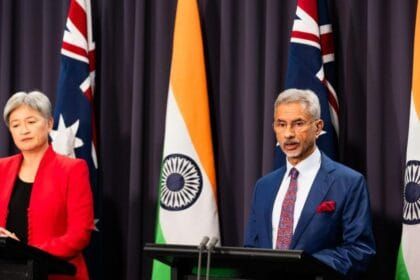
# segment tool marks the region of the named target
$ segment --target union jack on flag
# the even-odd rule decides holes
[[[324,122],[324,131],[317,140],[317,146],[332,159],[337,159],[337,152],[339,129],[339,122],[338,118],[339,104],[335,89],[334,48],[332,26],[329,19],[326,0],[298,0],[295,18],[291,35],[291,40],[289,52],[287,73],[286,77],[285,88],[290,88],[309,89],[315,92],[320,100],[321,110],[321,117]],[[276,147],[275,166],[277,168],[284,164],[284,155],[278,146]]]
[[[86,259],[92,279],[100,279],[96,271],[100,271],[99,262],[99,248],[98,224],[100,213],[100,199],[97,181],[97,170],[98,166],[96,152],[96,139],[95,122],[93,106],[95,70],[95,45],[92,34],[91,5],[89,0],[71,0],[62,43],[60,70],[54,115],[54,128],[50,134],[54,150],[58,153],[73,157],[82,158],[87,162],[89,168],[95,211],[95,221],[96,231],[92,235],[91,242],[86,252]]]

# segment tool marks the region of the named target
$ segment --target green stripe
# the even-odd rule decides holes
[[[212,267],[209,271],[209,277],[216,278],[225,278],[223,279],[239,278],[241,275],[240,271],[235,269],[226,268]],[[202,267],[200,273],[201,277],[205,277],[206,275],[207,269],[206,267]],[[196,276],[198,272],[198,267],[194,266],[191,274]]]
[[[156,260],[154,260],[153,263],[152,276],[152,280],[167,280],[171,279],[171,270],[170,266]],[[160,205],[159,201],[160,195],[160,185],[162,172],[161,172],[160,173],[158,184],[158,194],[157,205],[156,226],[156,233],[155,242],[161,244],[166,244],[166,241],[163,234],[160,223]],[[161,165],[161,171],[162,171],[162,163]]]
[[[167,280],[171,279],[171,269],[169,266],[158,261],[154,261],[153,264],[152,276],[152,280]]]
[[[398,280],[410,280],[405,263],[403,255],[402,246],[403,245],[400,245],[397,262],[396,274],[395,279]]]

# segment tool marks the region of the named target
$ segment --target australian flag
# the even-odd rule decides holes
[[[321,109],[321,117],[324,122],[324,130],[317,140],[317,146],[326,154],[333,159],[337,159],[339,127],[338,115],[339,107],[338,99],[335,89],[334,49],[332,27],[328,14],[328,9],[326,0],[298,0],[291,37],[289,52],[287,73],[286,77],[285,88],[290,88],[309,89],[316,93],[320,101]],[[285,160],[285,156],[277,144],[275,151],[275,169],[284,164]]]
[[[93,105],[95,70],[95,45],[93,41],[90,0],[71,0],[61,49],[61,62],[54,116],[54,128],[51,132],[52,146],[57,153],[84,159],[89,166],[90,176],[95,208],[95,231],[92,235],[91,242],[85,253],[87,265],[92,279],[100,279],[100,244],[98,227],[101,205],[99,189],[97,179],[97,172],[98,166],[96,152],[96,137]]]

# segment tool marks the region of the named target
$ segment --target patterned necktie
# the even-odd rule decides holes
[[[282,205],[279,223],[277,234],[276,249],[284,250],[288,249],[292,239],[293,231],[294,210],[296,198],[297,190],[297,178],[299,171],[295,168],[290,169],[290,181],[289,186],[284,199]]]

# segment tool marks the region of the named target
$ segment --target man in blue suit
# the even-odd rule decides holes
[[[286,165],[264,176],[257,181],[255,188],[244,240],[245,247],[303,250],[346,276],[356,275],[366,269],[371,258],[375,253],[375,244],[372,229],[369,196],[365,179],[361,174],[327,157],[316,146],[316,139],[322,132],[324,123],[320,118],[320,107],[318,97],[310,90],[289,89],[279,94],[275,104],[274,121],[273,126],[276,138],[287,158]]]

